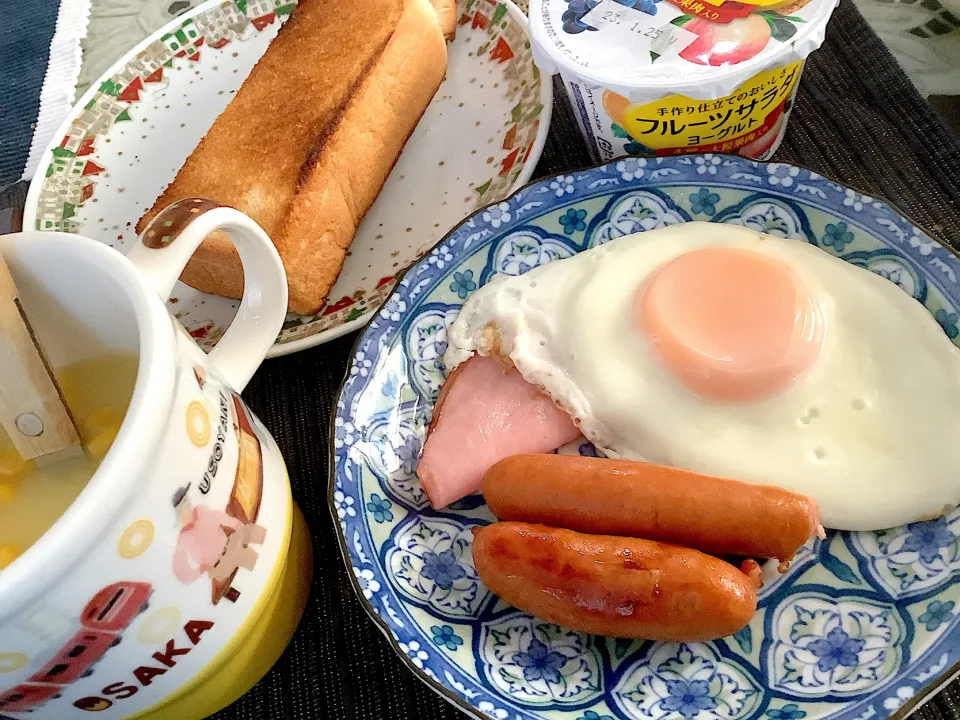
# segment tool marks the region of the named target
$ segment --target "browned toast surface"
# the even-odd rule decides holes
[[[151,217],[172,201],[200,194],[248,213],[270,234],[276,229],[296,191],[300,170],[311,151],[325,137],[344,110],[351,95],[380,56],[395,29],[403,8],[403,0],[301,0],[227,108],[223,111],[156,204],[138,224],[138,232]]]
[[[438,87],[446,67],[446,52],[435,13],[427,0],[302,0],[235,96],[150,211],[137,223],[139,232],[160,209],[184,197],[207,197],[242,211],[258,222],[275,242],[288,275],[291,310],[307,314],[318,311],[342,266],[343,257],[360,219],[377,196],[404,143]],[[244,288],[238,255],[222,232],[205,239],[180,278],[198,290],[239,298]]]
[[[351,98],[342,120],[328,140],[314,167],[307,172],[287,215],[274,240],[282,256],[289,260],[288,280],[291,310],[303,313],[315,312],[324,302],[341,269],[346,251],[363,216],[375,200],[409,136],[441,83],[446,67],[446,46],[431,6],[426,0],[407,0],[405,10],[394,35],[378,63]]]
[[[456,0],[430,0],[438,17],[438,21],[445,38],[449,41],[455,40],[456,26]]]

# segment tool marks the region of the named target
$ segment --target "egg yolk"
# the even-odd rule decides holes
[[[633,324],[647,337],[653,349],[673,375],[695,393],[708,398],[726,401],[751,401],[773,396],[790,386],[816,359],[823,342],[824,322],[817,303],[802,282],[786,264],[768,256],[744,249],[717,247],[683,254],[662,266],[636,293]]]

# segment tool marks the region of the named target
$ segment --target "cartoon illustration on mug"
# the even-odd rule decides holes
[[[173,570],[176,577],[185,584],[191,584],[206,573],[211,579],[213,604],[217,604],[223,596],[234,603],[240,593],[230,585],[240,569],[253,570],[258,558],[258,551],[252,546],[263,544],[267,530],[256,523],[262,495],[263,468],[261,447],[241,402],[234,396],[234,405],[237,421],[233,424],[238,440],[238,464],[231,496],[224,511],[202,505],[194,506],[188,497],[189,483],[177,490],[172,500],[181,526],[173,559]]]
[[[0,711],[15,712],[27,712],[49,699],[59,697],[62,689],[77,679],[91,674],[95,663],[111,648],[121,642],[121,634],[137,615],[146,609],[152,590],[151,585],[143,582],[121,581],[104,587],[93,596],[80,615],[80,630],[73,635],[53,657],[23,683],[0,694]]]

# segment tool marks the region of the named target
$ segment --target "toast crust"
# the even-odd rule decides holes
[[[455,40],[457,11],[456,10],[456,0],[431,0],[433,6],[437,16],[441,29],[447,41],[451,41]]]
[[[408,0],[396,31],[381,59],[352,98],[341,121],[306,176],[274,241],[283,257],[289,259],[288,280],[291,311],[311,315],[319,310],[336,280],[357,227],[368,209],[373,204],[407,140],[442,81],[446,67],[446,45],[428,0]]]
[[[375,199],[404,144],[439,85],[446,66],[446,51],[435,15],[425,0],[302,0],[228,106],[151,209],[137,224],[138,233],[163,208],[182,197],[208,197],[249,214],[274,239],[288,275],[291,311],[307,314],[318,312],[334,282],[360,219]],[[200,291],[236,298],[242,296],[243,280],[239,257],[224,233],[213,233],[200,246],[180,278]]]

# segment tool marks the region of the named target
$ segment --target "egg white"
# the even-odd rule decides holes
[[[792,489],[818,501],[824,526],[852,530],[880,529],[931,517],[960,502],[960,354],[925,308],[893,283],[804,242],[771,237],[739,226],[696,222],[620,238],[569,258],[540,266],[519,277],[499,276],[470,296],[448,333],[447,367],[452,368],[474,352],[508,355],[526,380],[541,387],[577,421],[584,435],[610,457],[641,459],[703,473]],[[789,265],[818,301],[827,327],[822,352],[811,368],[781,394],[756,402],[723,402],[696,395],[671,375],[632,323],[636,289],[660,266],[683,253],[711,246],[741,247],[771,256]],[[490,345],[490,325],[499,331],[499,349]]]

